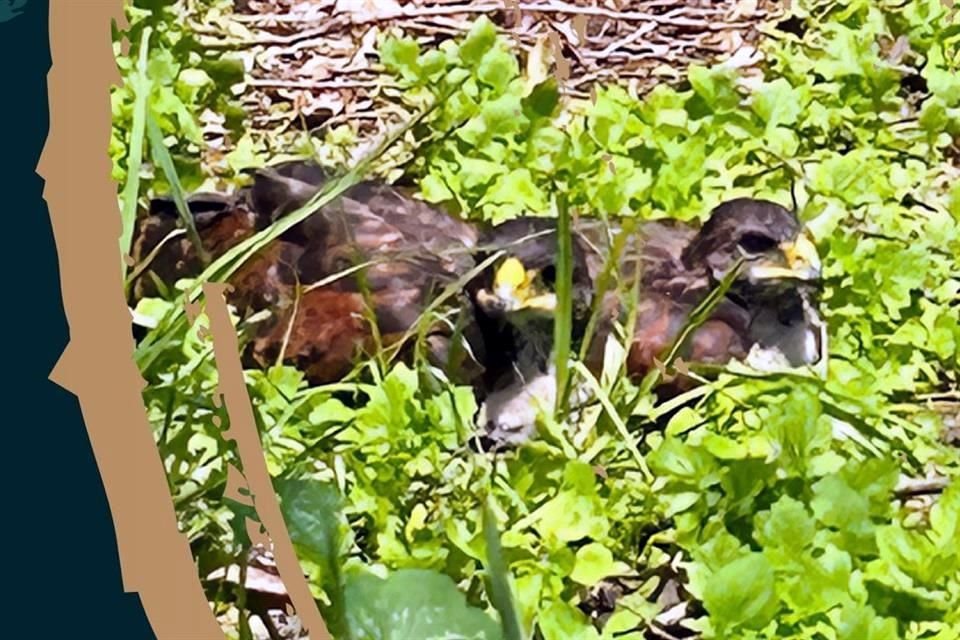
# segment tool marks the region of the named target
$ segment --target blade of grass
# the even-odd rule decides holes
[[[625,346],[618,369],[618,373],[622,375],[627,372],[628,366],[628,360],[633,343],[633,336],[635,335],[638,319],[639,312],[641,283],[640,276],[636,275],[626,284],[630,285],[624,290],[627,300],[627,321],[623,337]]]
[[[620,260],[626,241],[634,226],[634,221],[628,219],[620,230],[609,243],[609,249],[602,269],[596,280],[596,288],[593,294],[590,317],[585,330],[579,353],[579,360],[585,361],[601,317],[603,300],[604,297],[614,282],[614,271],[620,264]],[[606,230],[609,234],[609,225]]]
[[[128,289],[133,282],[148,269],[150,265],[167,243],[180,236],[185,234],[185,229],[175,229],[169,233],[143,258],[141,262],[133,266],[125,281],[125,287]]]
[[[290,318],[286,327],[280,349],[276,359],[275,366],[280,367],[282,366],[285,356],[293,331],[296,322],[300,304],[302,297],[302,289],[300,285],[299,278],[296,278],[295,287],[295,294]],[[296,277],[296,272],[293,273]]]
[[[689,337],[703,322],[707,320],[712,312],[722,301],[740,272],[743,262],[741,257],[715,288],[714,287],[689,315],[681,330],[671,345],[662,361],[665,367],[670,367]],[[642,379],[638,400],[649,394],[659,381],[663,373],[659,368],[654,368]]]
[[[559,422],[565,413],[569,375],[569,365],[571,346],[573,303],[572,289],[573,285],[573,253],[570,214],[566,198],[563,193],[558,193],[553,200],[558,220],[557,233],[558,252],[556,266],[556,290],[557,302],[554,326],[554,348],[556,385],[557,391],[554,412]]]
[[[580,362],[576,362],[574,365],[579,373],[584,377],[594,394],[598,399],[612,422],[620,434],[626,447],[631,454],[644,477],[648,482],[652,482],[654,477],[641,453],[634,442],[625,422],[620,415],[607,393],[605,393],[600,384],[587,367]]]
[[[488,497],[483,507],[483,528],[486,545],[487,567],[487,575],[486,580],[489,599],[499,614],[505,640],[522,640],[522,636],[519,619],[516,609],[509,581],[509,573],[506,562],[503,556],[500,540],[500,534],[497,527],[493,507],[491,503],[492,498]]]
[[[121,226],[121,235],[119,239],[119,246],[121,258],[121,273],[126,275],[127,269],[126,256],[130,253],[137,208],[140,182],[140,172],[142,161],[145,125],[148,101],[152,86],[147,75],[147,61],[152,27],[146,26],[142,33],[136,71],[130,80],[135,94],[127,162],[126,182],[122,191]]]
[[[641,381],[636,393],[627,410],[625,415],[638,415],[638,410],[641,404],[652,392],[659,382],[668,367],[670,367],[689,336],[706,320],[713,311],[723,300],[726,294],[739,274],[743,264],[741,257],[716,287],[712,289],[690,314],[674,341],[666,352],[666,356],[662,359],[663,369],[656,367],[649,371]],[[627,335],[627,345],[631,343],[633,332],[632,325]],[[635,319],[631,318],[631,325]]]
[[[654,421],[680,407],[687,405],[692,401],[715,392],[714,386],[707,384],[698,386],[656,406],[652,412],[646,416],[648,419]]]
[[[639,294],[639,272],[641,267],[638,257],[632,256],[630,261],[635,263],[631,278],[624,278],[628,264],[621,260],[628,239],[636,230],[637,221],[633,218],[619,219],[614,223],[606,216],[601,216],[607,240],[604,262],[594,282],[595,289],[592,294],[590,315],[582,338],[577,360],[585,362],[591,348],[598,348],[593,345],[601,320],[605,323],[610,322],[609,318],[603,319],[605,297],[612,287],[620,299],[626,298],[626,305],[620,304],[621,313],[626,310],[628,320],[625,335],[632,335],[635,326]],[[629,352],[629,340],[611,379],[615,382],[611,388],[605,390],[609,395],[618,384],[626,367],[626,359]],[[568,402],[571,386],[569,383],[563,393],[564,407]],[[589,242],[586,235],[581,237],[590,244],[593,250],[599,253],[602,249]],[[604,327],[612,335],[616,326]]]
[[[163,135],[157,122],[148,108],[146,118],[146,126],[151,154],[155,164],[161,168],[168,182],[179,216],[194,249],[204,266],[208,265],[210,261],[210,255],[203,246],[192,215],[186,202],[186,198],[171,156],[163,140]]]
[[[742,257],[721,281],[691,313],[678,336],[671,347],[664,362],[671,363],[676,357],[688,338],[703,322],[707,320],[712,312],[721,302],[739,274],[743,261]]]

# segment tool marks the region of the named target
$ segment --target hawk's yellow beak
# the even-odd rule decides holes
[[[821,262],[815,244],[806,232],[805,232],[800,234],[794,243],[785,243],[781,248],[786,256],[789,268],[800,279],[812,280],[820,277],[821,271]]]
[[[811,281],[819,279],[821,274],[821,262],[815,245],[807,233],[803,232],[793,241],[788,241],[781,244],[780,249],[786,261],[786,266],[767,263],[753,265],[749,270],[750,277],[755,280],[784,279]]]
[[[531,275],[525,270],[523,264],[517,259],[512,257],[506,259],[497,270],[494,277],[494,289],[498,294],[503,293],[505,298],[512,295],[524,295],[528,292],[532,280]]]
[[[513,313],[523,311],[531,311],[541,313],[553,313],[556,309],[557,302],[555,293],[538,291],[535,283],[536,279],[536,273],[525,269],[524,265],[518,259],[511,257],[505,260],[495,272],[492,293],[486,292],[481,292],[481,297],[488,307],[507,313]]]

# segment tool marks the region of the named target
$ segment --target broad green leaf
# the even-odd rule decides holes
[[[523,113],[520,96],[506,94],[496,99],[487,102],[482,106],[481,116],[489,136],[505,136],[518,130],[524,126],[526,119]]]
[[[519,64],[516,57],[513,53],[499,47],[492,48],[483,55],[476,75],[480,81],[493,88],[497,94],[504,93],[509,83],[519,74]]]
[[[897,640],[899,636],[896,621],[892,619],[879,617],[869,605],[861,605],[851,604],[842,608],[831,611],[829,615],[835,626],[838,640]]]
[[[930,517],[930,523],[935,542],[945,551],[952,549],[956,555],[957,549],[953,544],[960,535],[960,485],[955,478],[944,491],[935,505],[931,508]]]
[[[493,46],[496,39],[496,31],[494,25],[485,15],[481,15],[474,23],[466,37],[459,45],[460,58],[469,66],[475,66],[480,63],[485,53]]]
[[[544,212],[548,206],[545,194],[535,183],[531,174],[528,169],[516,169],[505,175],[498,177],[482,201],[503,204],[516,204],[521,206],[531,213],[535,214]]]
[[[594,471],[590,466],[580,462],[569,462],[565,470],[563,487],[559,493],[535,511],[535,527],[544,537],[561,542],[566,542],[589,538],[595,540],[603,540],[609,530],[609,523],[602,504],[596,492]]]
[[[569,578],[583,585],[592,586],[609,576],[626,574],[629,570],[629,566],[624,563],[615,560],[611,551],[603,545],[598,543],[590,543],[577,550],[575,566]]]
[[[790,126],[796,122],[804,107],[801,91],[792,87],[789,81],[784,78],[778,78],[764,85],[754,96],[752,102],[752,108],[765,123],[768,131],[781,125]]]
[[[802,503],[788,496],[783,496],[772,505],[769,511],[758,514],[755,538],[766,547],[780,547],[794,551],[801,551],[813,542],[815,531],[815,521]]]
[[[307,419],[311,425],[319,425],[327,423],[342,424],[352,419],[355,415],[355,411],[347,407],[340,400],[334,399],[328,399],[316,406],[310,413]]]
[[[420,186],[421,192],[426,201],[436,203],[447,201],[453,198],[453,193],[440,176],[433,174],[427,174],[421,181]]]
[[[724,112],[735,108],[741,100],[735,85],[735,78],[733,72],[729,69],[719,67],[709,68],[699,65],[691,65],[687,71],[689,80],[694,90],[704,101],[713,112]]]
[[[820,419],[821,413],[821,404],[816,395],[802,387],[798,387],[795,391],[787,396],[782,403],[769,408],[770,414],[764,423],[767,432],[775,444],[775,448],[779,453],[779,463],[790,474],[801,475],[806,472],[808,463],[812,455],[829,447],[831,436],[829,425]]]
[[[355,640],[498,640],[503,638],[497,623],[481,610],[468,606],[464,596],[449,577],[432,571],[413,569],[395,571],[384,579],[365,573],[359,573],[348,576],[345,593],[347,618],[351,635]]]
[[[748,629],[760,629],[772,620],[778,609],[774,572],[765,557],[758,553],[752,553],[730,563],[711,576],[703,594],[704,605],[710,614],[714,625],[721,629],[730,630],[742,627]]]
[[[447,57],[442,51],[434,50],[424,52],[420,55],[417,61],[421,78],[433,80],[446,69],[447,61]]]
[[[525,115],[531,119],[552,117],[555,113],[559,104],[560,98],[559,88],[555,76],[550,76],[542,82],[533,87],[529,95],[522,99],[522,103]]]
[[[599,635],[588,619],[581,612],[565,602],[555,601],[540,610],[538,618],[538,626],[544,640],[599,640]]]
[[[300,556],[318,566],[321,571],[319,583],[330,601],[329,607],[325,607],[323,612],[332,632],[336,634],[343,633],[346,624],[345,607],[350,604],[345,598],[343,575],[341,570],[342,520],[341,512],[342,498],[334,485],[315,480],[285,479],[275,479],[274,485],[280,500],[280,505],[290,538]]]
[[[420,67],[417,60],[420,55],[420,48],[418,42],[412,38],[391,38],[386,39],[380,49],[380,56],[383,63],[389,70],[398,72],[407,80],[416,80],[420,74]]]
[[[338,564],[341,540],[340,521],[341,496],[335,486],[314,480],[301,480],[277,479],[274,484],[281,501],[281,507],[291,540],[305,557],[324,568],[329,572],[325,578],[336,579],[339,574]]]
[[[656,474],[670,476],[699,487],[704,488],[719,482],[719,471],[713,457],[700,449],[689,446],[677,438],[667,438],[648,458],[651,470]]]

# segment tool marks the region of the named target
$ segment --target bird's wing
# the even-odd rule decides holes
[[[368,182],[360,185],[348,194],[349,198],[364,203],[368,214],[398,235],[397,246],[403,250],[413,250],[442,258],[450,263],[450,268],[459,272],[473,266],[472,254],[477,245],[480,233],[476,226],[455,216],[446,210],[420,200],[405,190],[384,184]]]
[[[359,263],[384,260],[425,261],[432,268],[438,265],[446,272],[460,276],[468,272],[475,264],[473,253],[479,232],[471,225],[454,217],[443,210],[411,197],[390,186],[374,182],[365,182],[357,185],[339,198],[322,208],[320,212],[325,226],[324,233],[310,238],[305,269],[307,278],[317,279]]]
[[[296,244],[280,240],[276,240],[266,245],[238,268],[228,279],[232,289],[229,294],[230,301],[242,314],[247,310],[273,309],[291,304],[298,278],[295,272],[303,248]]]
[[[679,298],[689,291],[697,290],[706,286],[705,275],[700,269],[687,269],[682,260],[683,251],[696,235],[697,230],[688,224],[671,219],[645,221],[629,240],[625,249],[621,268],[627,275],[639,270],[642,290],[655,292],[675,298]]]
[[[587,258],[591,279],[595,281],[613,249],[615,242],[619,239],[623,240],[623,248],[619,258],[618,270],[621,280],[629,282],[639,273],[642,288],[669,295],[695,283],[699,285],[700,271],[694,272],[684,266],[682,259],[683,251],[696,236],[698,230],[689,224],[669,218],[637,222],[614,218],[606,221],[595,218],[584,218],[575,222],[574,230]],[[625,233],[625,238],[619,237]]]

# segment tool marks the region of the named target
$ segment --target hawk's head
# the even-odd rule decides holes
[[[791,211],[773,202],[749,198],[738,198],[723,203],[715,208],[695,238],[683,252],[683,262],[691,271],[703,267],[714,281],[720,281],[739,260],[743,258],[743,268],[738,281],[749,287],[768,287],[781,284],[793,286],[801,282],[816,282],[820,277],[821,266],[817,250],[807,231]]]

